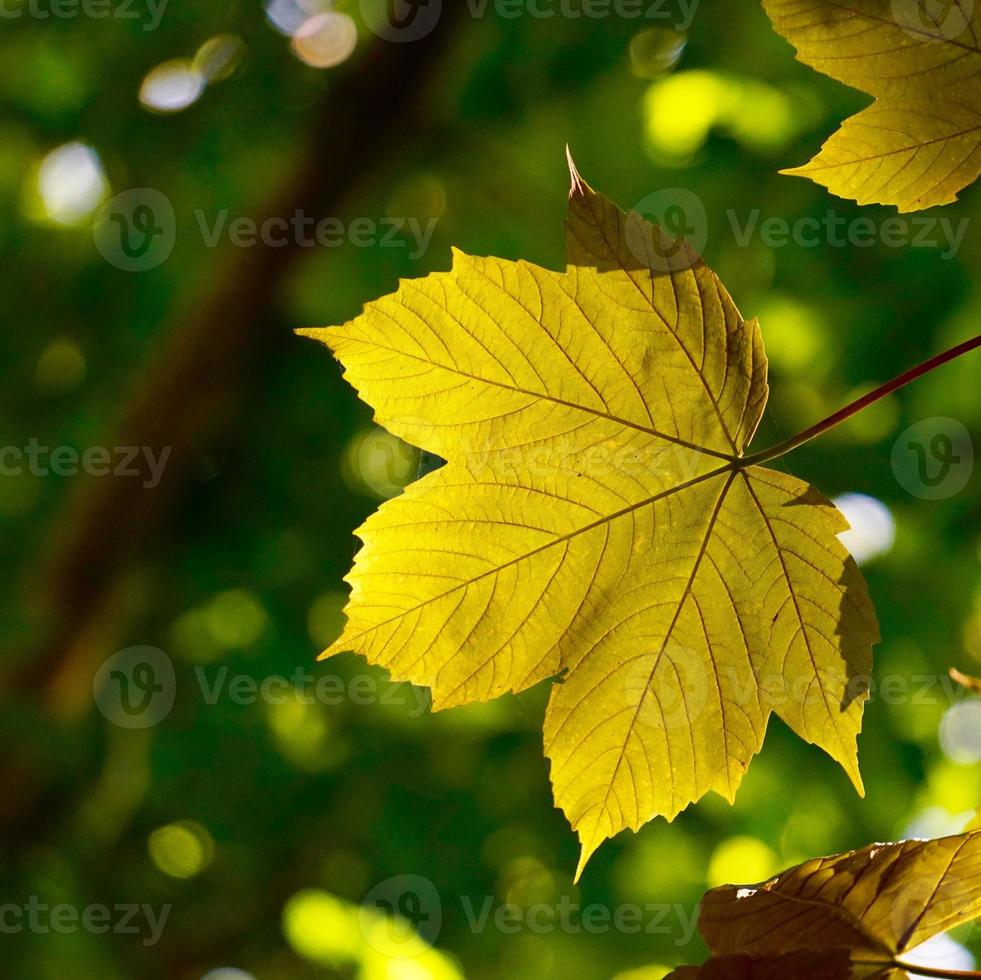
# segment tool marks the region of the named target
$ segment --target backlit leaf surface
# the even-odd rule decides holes
[[[784,172],[811,178],[839,196],[867,203],[895,204],[903,213],[949,203],[981,173],[981,5],[969,0],[781,0],[763,0],[775,28],[797,48],[799,60],[821,72],[875,97],[874,103],[846,121],[807,165]]]
[[[437,709],[486,700],[556,677],[544,726],[555,798],[580,836],[584,863],[602,840],[663,814],[670,818],[712,789],[731,800],[775,710],[802,738],[825,748],[861,789],[856,746],[877,628],[860,572],[835,535],[848,526],[838,511],[810,486],[784,473],[740,462],[767,402],[766,363],[758,322],[743,319],[719,279],[682,244],[670,242],[635,214],[627,215],[585,185],[574,168],[567,227],[568,267],[562,273],[519,262],[454,253],[452,271],[406,282],[342,327],[306,331],[329,346],[381,426],[448,462],[381,507],[357,533],[363,542],[348,580],[352,588],[344,634],[324,655],[353,649],[401,680],[431,687]]]
[[[872,845],[854,852],[805,862],[761,885],[740,887],[729,885],[707,892],[700,911],[699,928],[714,958],[701,967],[679,967],[668,980],[731,980],[802,977],[830,980],[905,980],[908,974],[894,965],[905,952],[914,951],[902,961],[916,963],[915,948],[933,936],[981,916],[981,831],[937,840]]]

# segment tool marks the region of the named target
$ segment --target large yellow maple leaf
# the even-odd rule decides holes
[[[875,103],[846,121],[807,165],[783,172],[808,177],[840,196],[867,203],[893,204],[905,212],[949,203],[981,173],[981,5],[970,0],[799,0],[764,0],[764,5],[777,31],[797,48],[799,60],[825,74],[875,97]]]
[[[712,789],[731,800],[775,710],[799,736],[826,749],[861,790],[856,748],[877,626],[860,572],[835,535],[848,526],[838,511],[812,488],[791,476],[752,464],[743,454],[767,402],[766,361],[757,321],[744,321],[719,279],[681,243],[672,243],[635,214],[626,215],[584,183],[574,168],[567,227],[568,268],[562,274],[526,263],[454,253],[452,271],[406,282],[342,327],[304,331],[330,347],[381,426],[448,462],[385,504],[357,532],[364,544],[347,579],[352,587],[344,634],[323,656],[354,649],[397,679],[431,687],[436,709],[485,700],[556,677],[544,723],[555,799],[579,833],[584,863],[603,839],[662,814],[670,818]]]

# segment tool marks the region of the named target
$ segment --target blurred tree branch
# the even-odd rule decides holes
[[[77,704],[91,705],[92,666],[105,657],[104,621],[126,617],[121,587],[127,574],[161,536],[192,480],[203,451],[235,427],[239,410],[269,351],[285,339],[275,314],[278,290],[286,274],[305,252],[296,242],[277,249],[226,249],[216,260],[218,269],[203,294],[189,298],[163,334],[161,345],[134,379],[107,445],[152,447],[156,451],[173,447],[159,486],[149,491],[133,480],[81,477],[49,534],[26,588],[36,599],[40,635],[18,652],[0,686],[0,694],[14,694],[51,711],[61,692],[72,691]],[[464,5],[448,5],[432,34],[410,43],[375,42],[337,74],[312,118],[293,173],[283,180],[284,191],[255,209],[256,218],[290,215],[299,211],[319,216],[338,215],[372,173],[388,165],[407,140],[426,140],[425,97],[439,71]],[[29,818],[42,796],[27,790],[7,796],[12,807],[0,806],[0,827]],[[12,759],[1,770],[24,776]]]

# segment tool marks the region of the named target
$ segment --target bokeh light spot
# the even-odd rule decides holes
[[[298,954],[306,959],[334,969],[358,963],[361,957],[363,944],[356,907],[323,891],[310,889],[295,894],[286,904],[283,914],[283,928],[287,941]]]
[[[193,61],[193,68],[209,83],[219,82],[231,76],[242,62],[245,52],[245,44],[241,38],[232,34],[222,34],[211,38],[198,49]]]
[[[536,935],[523,935],[515,937],[505,944],[501,961],[504,976],[511,977],[545,978],[553,975],[555,960],[554,953],[544,938]]]
[[[204,604],[184,612],[174,623],[171,630],[171,642],[179,655],[192,662],[207,663],[222,659],[232,650],[249,650],[261,639],[268,626],[268,616],[264,608],[252,594],[244,590],[231,590],[215,596]]]
[[[386,215],[398,218],[416,217],[421,220],[444,217],[447,212],[448,202],[446,186],[440,178],[427,174],[416,174],[402,180],[396,187],[386,204]]]
[[[981,796],[981,766],[973,764],[958,764],[945,758],[929,768],[927,775],[927,787],[921,791],[919,803],[923,806],[942,808],[951,814],[958,815],[966,823],[970,818],[969,812],[975,809]]]
[[[895,521],[888,507],[874,497],[857,493],[848,493],[835,498],[833,502],[849,522],[851,529],[839,533],[838,537],[858,564],[863,564],[890,551],[895,541],[896,530]]]
[[[748,148],[763,150],[782,147],[795,132],[795,114],[790,101],[785,94],[778,89],[754,80],[740,81],[737,102],[726,115],[724,120],[726,127],[738,141]]]
[[[760,321],[765,325],[767,359],[773,367],[791,374],[805,374],[812,379],[824,375],[831,366],[828,353],[827,333],[823,319],[815,308],[788,296],[774,296],[765,302],[759,312]]]
[[[645,101],[648,139],[655,148],[670,157],[682,159],[687,158],[701,147],[722,112],[724,93],[722,84],[716,76],[707,71],[692,71],[678,74],[655,84],[648,92]]]
[[[265,5],[266,17],[272,27],[281,34],[292,37],[310,17],[322,12],[329,12],[332,5],[330,0],[269,0]]]
[[[332,737],[331,728],[323,706],[318,703],[306,703],[311,695],[311,691],[295,692],[284,695],[273,693],[274,700],[267,705],[266,712],[270,730],[283,757],[296,768],[306,772],[315,773],[327,771],[340,765],[348,756],[347,745],[340,737]],[[341,695],[330,694],[331,699]]]
[[[41,162],[37,177],[37,189],[43,210],[44,217],[58,224],[69,226],[82,223],[92,216],[107,196],[109,187],[100,158],[94,149],[82,142],[72,142],[55,148]]]
[[[843,827],[845,820],[838,799],[824,788],[814,787],[807,797],[790,815],[781,834],[780,841],[781,854],[787,866],[812,855],[832,852],[836,843],[835,835]]]
[[[639,32],[632,38],[629,49],[631,68],[634,74],[643,78],[656,78],[670,71],[679,62],[687,42],[687,35],[682,31],[664,27],[654,27]]]
[[[966,948],[946,934],[939,934],[903,954],[904,961],[919,966],[946,971],[972,971],[975,967],[975,958]],[[909,971],[910,980],[916,980],[924,975]]]
[[[183,110],[195,103],[203,93],[207,80],[190,59],[175,59],[161,64],[151,70],[144,79],[140,91],[140,101],[147,108],[153,111],[163,113],[171,113]]]
[[[185,879],[193,877],[205,869],[211,862],[214,850],[213,840],[207,830],[199,824],[191,821],[180,821],[157,829],[150,834],[148,845],[149,852],[154,864],[164,873],[172,877]]]
[[[701,844],[675,824],[660,823],[650,826],[644,834],[629,838],[615,866],[614,879],[619,897],[624,901],[642,901],[657,902],[665,891],[680,892],[686,889],[693,890],[702,884],[705,876],[708,856]]]
[[[498,892],[504,902],[524,908],[537,904],[553,904],[558,901],[557,883],[548,868],[534,857],[522,856],[509,861],[502,871],[498,882]]]
[[[766,83],[703,70],[693,70],[678,73],[655,81],[644,96],[643,106],[647,142],[656,157],[666,163],[685,164],[703,145],[714,128],[721,128],[746,147],[757,150],[767,150],[784,146],[806,121],[787,95]]]
[[[969,810],[954,814],[942,806],[930,806],[918,812],[899,834],[900,840],[923,839],[935,839],[959,834],[963,832],[972,818],[975,811]]]
[[[304,22],[293,35],[293,50],[297,57],[309,66],[317,68],[327,68],[336,66],[347,60],[355,50],[358,38],[357,24],[348,15],[331,11],[315,14]]]
[[[760,882],[766,880],[779,870],[777,857],[771,848],[757,838],[746,836],[735,836],[724,841],[717,847],[709,862],[707,881],[710,887],[714,887],[726,884],[739,884]]]
[[[58,339],[51,343],[39,357],[35,370],[35,376],[38,389],[48,394],[60,394],[71,390],[84,380],[86,373],[86,360],[80,348],[74,343],[65,339]]]
[[[436,950],[429,947],[420,939],[416,938],[417,948],[411,956],[392,956],[386,955],[370,942],[364,958],[358,980],[464,980],[463,975],[450,959]]]
[[[207,624],[212,637],[221,646],[227,649],[238,648],[248,648],[258,641],[267,624],[268,618],[264,608],[252,594],[244,590],[230,590],[214,597],[207,608]]]
[[[944,715],[940,728],[940,742],[947,757],[957,764],[970,764],[981,762],[981,700],[973,698],[953,705]]]

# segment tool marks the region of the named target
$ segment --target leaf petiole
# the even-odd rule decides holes
[[[940,366],[981,346],[981,334],[970,339],[904,372],[802,432],[769,448],[736,460],[740,468],[764,463],[784,455],[838,425],[870,405]],[[981,974],[966,974],[970,976],[981,976]]]

